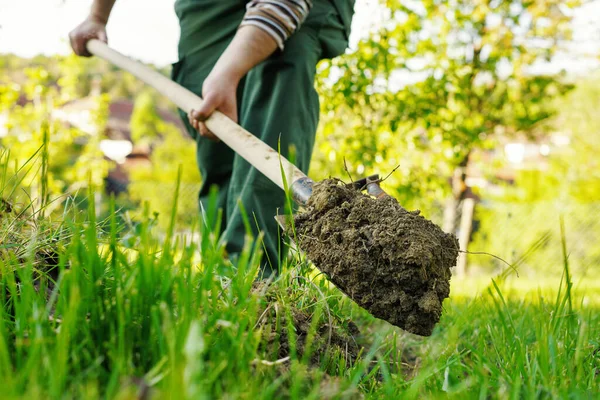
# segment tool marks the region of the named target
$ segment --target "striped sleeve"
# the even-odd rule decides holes
[[[251,25],[259,27],[270,35],[276,42],[279,48],[283,50],[285,41],[298,29],[308,14],[312,6],[312,0],[253,0],[248,2],[246,14],[240,26]]]

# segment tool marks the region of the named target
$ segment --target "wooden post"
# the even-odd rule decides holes
[[[465,180],[466,178],[466,165],[468,162],[468,155],[461,163],[461,164],[454,169],[451,179],[451,185],[452,193],[450,198],[448,199],[444,208],[444,219],[442,228],[445,232],[455,234],[458,227],[457,224],[457,210],[467,188]]]
[[[102,187],[98,187],[97,189],[96,187],[94,194],[95,209],[96,219],[100,218],[101,214],[102,200],[102,195],[101,191],[104,190]]]
[[[442,228],[444,232],[449,233],[455,234],[456,229],[457,200],[453,197],[447,199],[444,209],[443,224]]]
[[[459,234],[459,245],[461,251],[467,251],[472,229],[475,201],[473,198],[467,198],[463,200],[462,211]],[[466,275],[467,263],[467,254],[461,252],[459,255],[456,271],[457,277],[463,277]]]

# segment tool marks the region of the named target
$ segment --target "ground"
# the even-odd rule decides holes
[[[591,398],[600,396],[600,285],[568,275],[568,260],[556,260],[556,278],[541,282],[511,276],[452,282],[449,299],[444,300],[441,318],[430,337],[415,336],[369,315],[330,283],[300,256],[292,261],[278,281],[255,283],[260,246],[250,242],[235,267],[223,257],[222,247],[208,225],[199,226],[201,241],[190,244],[175,240],[159,241],[152,234],[151,218],[141,222],[125,241],[116,218],[100,223],[91,211],[86,218],[69,214],[68,235],[58,236],[60,255],[50,261],[58,266],[57,278],[27,279],[44,268],[35,250],[36,235],[29,235],[30,252],[14,258],[6,231],[1,232],[0,289],[6,302],[0,310],[0,382],[4,398],[303,398]]]

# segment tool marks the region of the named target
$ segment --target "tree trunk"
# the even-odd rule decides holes
[[[463,200],[467,190],[466,179],[466,169],[469,159],[469,154],[468,152],[459,165],[455,169],[451,181],[451,186],[452,196],[447,201],[444,210],[443,230],[448,233],[457,233],[458,225],[457,211],[461,201]]]
[[[452,196],[446,200],[444,209],[443,224],[442,228],[444,232],[450,233],[454,233],[456,230],[456,223],[455,223],[457,215],[457,203],[456,199]]]
[[[464,252],[468,251],[468,246],[470,241],[474,211],[475,199],[471,198],[465,198],[462,203],[462,212],[459,233],[459,244],[461,252],[459,255],[456,270],[456,275],[463,278],[466,274],[467,266],[467,256]]]
[[[467,173],[466,172],[470,153],[467,154],[455,169],[451,181],[452,196],[447,201],[444,208],[444,217],[442,229],[446,232],[460,235],[459,240],[460,249],[466,251],[470,235],[472,223],[474,203],[474,199],[465,199],[468,188],[466,184]],[[462,252],[459,256],[456,272],[458,276],[465,276],[467,268],[467,261],[465,256]],[[458,211],[462,206],[462,213],[459,219]],[[465,229],[469,231],[467,235]],[[459,220],[460,218],[460,230],[459,227]]]

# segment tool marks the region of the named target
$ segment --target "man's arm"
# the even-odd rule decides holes
[[[300,26],[306,17],[313,3],[309,0],[255,0],[249,2],[246,14],[234,38],[217,62],[204,82],[202,92],[204,101],[201,108],[197,110],[191,110],[188,116],[190,124],[203,136],[216,140],[215,136],[208,130],[203,122],[217,109],[236,122],[238,121],[236,92],[239,81],[255,66],[266,59],[279,48],[283,49],[284,43]]]
[[[188,116],[191,125],[203,136],[216,140],[215,136],[207,129],[203,122],[217,109],[236,122],[238,121],[237,108],[237,88],[240,81],[253,67],[264,60],[277,49],[277,42],[267,33],[256,26],[242,26],[237,32],[232,41],[223,53],[204,82],[202,93],[204,102],[199,110],[191,110]]]
[[[72,31],[70,32],[69,36],[72,48],[77,55],[88,57],[92,55],[86,49],[87,42],[91,39],[98,39],[107,43],[106,27],[110,14],[116,0],[94,0],[90,10],[90,13],[86,19]]]
[[[306,18],[312,6],[312,0],[251,0],[247,6],[247,11],[240,26],[254,25],[265,31],[276,41],[279,48],[283,50],[285,41],[297,30]]]

